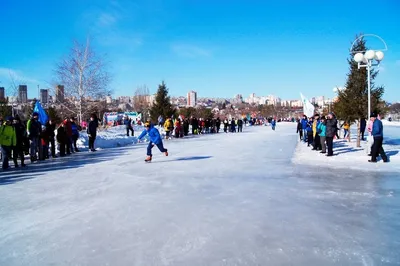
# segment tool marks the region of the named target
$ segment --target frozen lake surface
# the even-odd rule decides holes
[[[311,166],[292,165],[291,161],[297,142],[294,124],[279,125],[274,133],[270,127],[245,128],[243,134],[219,134],[164,142],[170,153],[170,157],[164,157],[154,148],[154,161],[150,164],[144,164],[145,144],[105,150],[94,153],[81,153],[65,158],[30,166],[25,170],[0,173],[0,265],[14,266],[75,265],[180,265],[185,266],[210,265],[400,265],[400,179],[398,173],[363,172],[336,168],[327,157],[326,164]]]

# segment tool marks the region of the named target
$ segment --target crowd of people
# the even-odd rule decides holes
[[[75,117],[67,118],[57,125],[54,120],[50,119],[42,125],[39,121],[39,114],[34,112],[28,121],[23,122],[18,115],[14,117],[8,116],[3,122],[3,118],[0,118],[0,136],[1,152],[2,170],[9,169],[9,160],[12,159],[14,163],[14,167],[25,167],[25,156],[29,155],[30,161],[33,163],[37,161],[41,161],[51,158],[62,157],[67,156],[80,151],[77,147],[77,141],[79,137],[79,133],[82,129],[75,121]],[[91,115],[87,130],[89,145],[89,151],[95,151],[94,144],[97,132],[98,122],[96,115]],[[59,155],[56,155],[56,145],[58,145]]]
[[[300,140],[307,144],[307,146],[312,148],[312,150],[319,151],[329,157],[334,155],[333,150],[333,139],[340,139],[338,132],[342,127],[344,131],[344,139],[350,140],[350,123],[346,120],[339,128],[337,118],[333,112],[331,112],[326,116],[321,116],[317,113],[312,117],[307,117],[305,114],[302,119],[297,119],[297,132],[299,135]],[[361,140],[365,140],[365,130],[368,129],[368,139],[367,152],[371,159],[367,161],[372,163],[376,163],[379,156],[381,156],[383,162],[389,162],[382,146],[383,140],[383,127],[382,123],[375,113],[370,114],[370,120],[367,126],[367,122],[365,119],[361,119],[360,124],[360,132]]]

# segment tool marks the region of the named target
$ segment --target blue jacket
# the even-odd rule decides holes
[[[377,137],[383,137],[383,127],[382,123],[379,119],[375,119],[374,123],[373,121],[372,132],[372,136]]]
[[[276,121],[274,119],[272,122],[271,120],[271,124],[274,128],[276,125]]]
[[[319,132],[319,136],[324,137],[326,137],[326,125],[324,123],[320,122],[317,127],[317,132]]]
[[[302,127],[303,130],[307,128],[307,126],[308,120],[303,118],[301,121]]]
[[[151,142],[155,144],[159,144],[163,141],[162,140],[159,132],[152,124],[149,129],[150,130],[143,130],[143,131],[138,138],[139,140],[143,138],[146,134],[148,134]]]
[[[79,136],[78,125],[77,127],[76,123],[71,123],[72,132],[72,136],[73,135]]]
[[[307,132],[312,132],[312,122],[306,124],[306,128],[305,128]]]

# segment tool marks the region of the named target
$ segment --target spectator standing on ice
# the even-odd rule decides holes
[[[41,150],[40,145],[40,141],[41,125],[39,121],[38,120],[38,113],[34,112],[32,115],[31,119],[27,122],[27,132],[30,142],[30,158],[31,162],[33,162],[37,160],[37,152]]]
[[[18,165],[17,159],[20,158],[22,167],[26,166],[24,162],[24,144],[26,141],[27,135],[26,130],[24,126],[21,122],[19,116],[16,116],[13,121],[13,125],[15,129],[16,137],[16,144],[13,148],[13,158],[15,167],[19,166]]]
[[[66,156],[65,150],[66,152],[67,139],[67,135],[64,122],[63,124],[62,122],[57,129],[57,134],[56,138],[59,145],[60,158]]]
[[[275,130],[276,126],[276,120],[274,119],[272,119],[271,124],[272,130]]]
[[[363,117],[360,121],[360,132],[361,138],[364,142],[365,139],[364,137],[366,126],[366,119],[364,118]]]
[[[311,144],[312,146],[313,140],[313,131],[312,129],[313,121],[312,117],[310,117],[308,122],[307,123],[306,128],[307,140],[308,148]]]
[[[219,133],[220,127],[221,125],[221,121],[219,117],[216,119],[216,133]]]
[[[49,119],[47,123],[46,124],[46,130],[47,134],[49,137],[49,147],[51,144],[51,149],[50,147],[51,152],[51,156],[54,158],[56,158],[57,157],[55,153],[55,130],[56,130],[55,126],[56,126],[52,119]]]
[[[321,150],[320,140],[320,136],[318,135],[317,128],[320,122],[320,118],[319,114],[315,114],[313,123],[312,127],[313,131],[313,150]]]
[[[134,131],[132,125],[132,120],[127,116],[125,117],[123,122],[126,128],[126,132],[127,136],[129,136],[129,132],[131,132],[131,136],[134,136]]]
[[[322,116],[319,124],[317,128],[317,133],[319,134],[321,147],[322,151],[319,153],[325,154],[326,152],[326,120],[325,116]]]
[[[243,120],[242,119],[238,119],[237,124],[238,128],[238,132],[242,132],[243,128]]]
[[[300,134],[299,135],[300,140],[301,142],[303,138],[303,134],[302,123],[300,119],[298,119],[297,122],[297,129],[296,133]]]
[[[170,137],[174,128],[174,125],[171,118],[167,118],[167,119],[164,124],[164,129],[166,133],[166,139],[171,139],[171,137]]]
[[[307,131],[306,131],[308,120],[307,121],[307,116],[305,115],[303,115],[303,117],[301,121],[303,133],[303,141],[306,142],[307,140]]]
[[[333,113],[329,113],[326,122],[326,140],[328,152],[327,156],[333,156],[333,139],[337,132],[337,120],[335,117]]]
[[[89,140],[89,151],[93,152],[96,151],[94,147],[94,144],[97,134],[98,120],[97,120],[95,115],[93,113],[90,118],[90,121],[87,130],[87,132]]]
[[[374,140],[374,144],[372,145],[371,152],[371,160],[368,161],[376,164],[377,160],[377,156],[378,158],[379,154],[384,162],[388,162],[388,160],[387,156],[384,151],[382,146],[383,140],[383,125],[381,121],[377,117],[375,113],[372,113],[370,117],[371,121],[373,122],[372,131],[372,135]]]
[[[71,120],[72,136],[72,151],[79,152],[78,148],[77,147],[77,141],[79,138],[79,134],[80,128],[75,122],[75,118],[71,117],[70,122]]]
[[[9,168],[9,158],[11,154],[12,150],[16,145],[16,134],[15,129],[12,125],[13,119],[12,117],[7,117],[6,120],[5,124],[0,127],[0,141],[2,157],[2,166],[3,170],[5,170]],[[15,165],[16,168],[19,165]]]
[[[164,153],[165,156],[168,156],[168,150],[164,148],[161,136],[159,132],[150,122],[146,122],[144,126],[145,126],[145,128],[138,138],[139,142],[145,135],[149,134],[150,141],[147,148],[147,156],[145,160],[145,162],[151,162],[152,158],[152,148],[156,145],[160,151],[160,152]]]

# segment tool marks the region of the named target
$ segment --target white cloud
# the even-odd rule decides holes
[[[178,55],[184,57],[194,58],[199,57],[209,57],[211,56],[211,52],[203,48],[197,46],[184,44],[175,44],[171,46],[171,50]]]
[[[108,13],[102,12],[104,13],[100,13],[98,18],[97,21],[97,25],[101,27],[106,27],[114,25],[117,21],[118,20],[117,16],[110,13]]]
[[[21,84],[24,83],[32,83],[39,84],[40,82],[36,79],[29,77],[25,76],[21,71],[16,70],[3,67],[0,67],[0,78],[2,81],[2,83],[11,82],[14,80],[14,82]]]

